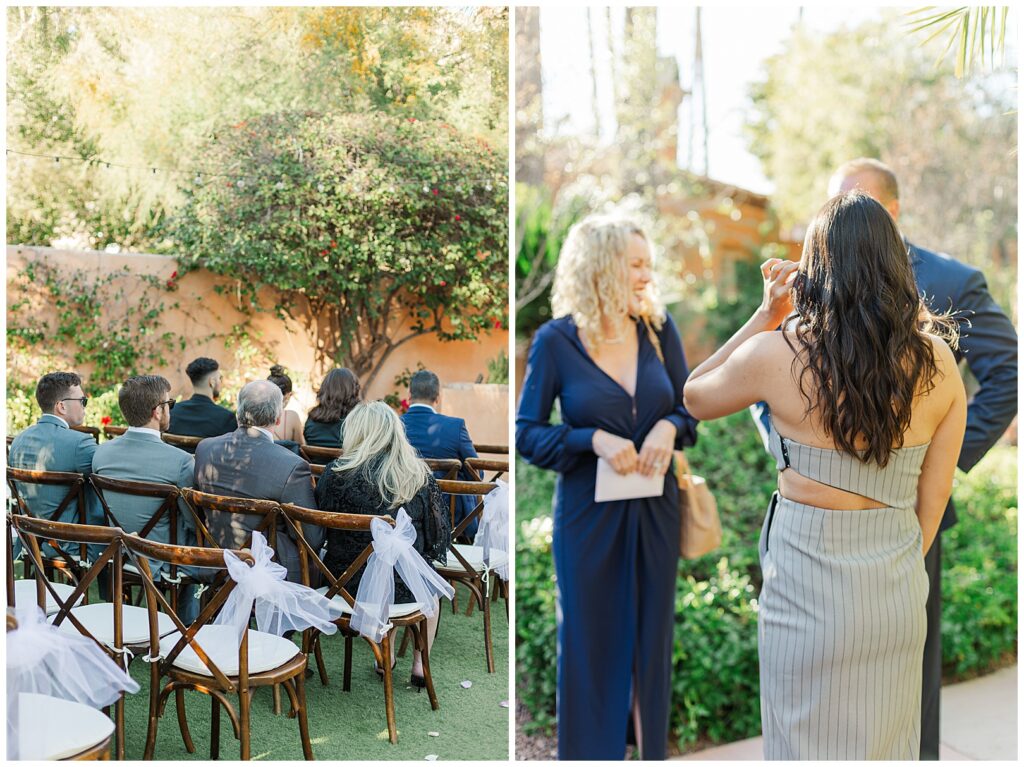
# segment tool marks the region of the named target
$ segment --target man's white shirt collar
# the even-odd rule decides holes
[[[269,430],[263,427],[253,426],[253,428],[265,434],[271,441],[275,440],[273,433]]]
[[[126,429],[128,433],[136,433],[152,435],[159,439],[162,437],[159,430],[146,427],[138,427],[130,426]]]
[[[414,403],[409,406],[409,410],[415,407],[425,408],[436,414],[437,412],[433,406],[427,404],[421,403]]]

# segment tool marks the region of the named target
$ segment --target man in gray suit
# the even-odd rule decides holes
[[[91,472],[93,455],[97,448],[95,440],[88,434],[72,430],[71,426],[79,426],[83,423],[88,399],[83,393],[80,375],[72,372],[55,372],[44,375],[37,384],[35,397],[43,413],[37,422],[17,435],[10,446],[9,465],[15,468],[43,471],[73,472],[87,475]],[[33,516],[49,518],[66,495],[66,487],[20,484],[18,490]],[[104,524],[102,511],[92,491],[86,487],[87,524]],[[73,502],[62,513],[57,521],[79,523],[77,503]]]
[[[129,427],[124,435],[100,445],[93,456],[92,470],[95,474],[118,479],[169,484],[181,488],[192,487],[194,476],[194,459],[192,455],[161,440],[161,432],[166,431],[169,423],[171,398],[169,381],[161,376],[149,375],[129,378],[122,386],[118,394],[119,407]],[[112,513],[124,531],[130,533],[140,533],[163,502],[159,499],[109,492],[104,495]],[[184,500],[180,499],[175,540],[179,545],[196,545],[195,524]],[[199,602],[195,599],[195,586],[182,591],[179,613],[183,621],[190,622],[198,615]],[[164,543],[171,543],[170,513],[166,512],[146,537]],[[212,575],[212,571],[179,567],[179,571],[203,580],[205,575]],[[151,562],[156,580],[169,569],[164,563]]]
[[[262,380],[247,383],[239,392],[237,414],[239,428],[232,433],[203,440],[196,449],[195,487],[200,491],[225,496],[273,500],[316,509],[312,480],[308,463],[286,448],[275,444],[270,427],[280,423],[283,413],[283,398],[280,388],[270,381]],[[238,549],[258,522],[257,518],[209,510],[207,522],[210,533],[223,548]],[[291,530],[283,520],[278,520],[276,558],[288,571],[288,581],[300,582],[298,549]],[[319,550],[325,533],[319,527],[303,526],[304,533],[311,546]]]

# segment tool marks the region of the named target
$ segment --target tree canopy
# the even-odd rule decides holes
[[[431,332],[443,340],[463,340],[507,323],[507,160],[481,139],[465,136],[450,124],[381,114],[333,115],[295,111],[243,120],[218,132],[202,153],[214,164],[231,168],[232,178],[197,179],[186,191],[188,200],[169,228],[185,267],[202,267],[235,280],[242,305],[259,310],[258,292],[265,287],[274,288],[278,315],[300,322],[315,340],[318,368],[342,363],[371,381],[392,351],[411,339]]]
[[[173,243],[160,237],[160,225],[185,199],[179,187],[190,183],[196,169],[211,166],[204,149],[221,127],[267,114],[300,110],[337,113],[374,112],[448,122],[463,133],[487,140],[500,154],[507,146],[507,8],[190,8],[22,7],[8,9],[8,149],[43,156],[8,155],[7,241],[45,246],[61,241],[78,247],[169,250]],[[54,161],[55,155],[93,162]]]
[[[874,156],[893,166],[901,187],[901,227],[910,239],[986,269],[1004,307],[1012,301],[1017,209],[1015,75],[1003,69],[959,81],[950,63],[935,65],[943,46],[937,41],[921,47],[919,35],[911,35],[893,16],[827,34],[813,33],[798,24],[780,52],[765,63],[765,76],[752,86],[748,144],[777,188],[772,200],[785,224],[803,226],[824,201],[829,176],[841,162],[860,156]]]

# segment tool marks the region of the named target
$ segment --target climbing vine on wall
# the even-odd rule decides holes
[[[162,329],[161,317],[168,308],[178,308],[177,302],[168,305],[153,291],[170,292],[176,290],[177,272],[166,278],[132,272],[126,265],[123,270],[98,277],[92,273],[36,260],[29,262],[19,276],[20,285],[10,294],[22,297],[9,303],[7,333],[9,364],[11,357],[44,358],[70,368],[92,366],[89,382],[92,387],[106,387],[133,375],[149,372],[153,368],[167,365],[166,353],[185,348],[185,339]],[[35,379],[41,371],[30,368],[23,377]],[[9,366],[9,373],[17,377],[17,365]]]

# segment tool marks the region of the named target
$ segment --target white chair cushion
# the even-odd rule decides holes
[[[113,603],[96,603],[73,608],[72,612],[94,638],[111,648],[114,646],[113,623]],[[148,608],[122,604],[122,645],[142,644],[149,642]],[[171,618],[163,613],[158,613],[158,629],[161,637],[175,630],[175,626]],[[69,618],[65,618],[58,628],[63,631],[79,632]]]
[[[239,635],[233,626],[212,624],[201,627],[195,640],[224,675],[233,676],[239,674]],[[275,635],[249,629],[248,634],[248,663],[250,675],[268,671],[278,667],[295,657],[301,650],[291,641]],[[173,664],[175,668],[212,677],[212,673],[195,652],[190,645],[186,645]],[[161,639],[161,655],[167,656],[180,638],[179,632],[175,632]]]
[[[15,605],[35,604],[37,599],[36,590],[36,583],[34,579],[20,579],[15,581]],[[61,583],[50,582],[56,592],[62,600],[67,600],[75,590],[73,586]],[[59,604],[47,590],[45,594],[46,602],[46,616],[54,615],[59,609]],[[81,595],[75,604],[81,604],[85,595]]]
[[[114,731],[114,723],[101,712],[82,704],[54,697],[32,693],[20,693],[18,706],[17,733],[20,760],[58,760],[73,756],[99,744],[111,736]]]
[[[419,603],[398,603],[390,605],[389,618],[396,618],[408,615],[420,609]],[[330,601],[342,610],[344,614],[349,615],[352,613],[352,608],[342,596],[337,595]],[[328,587],[324,586],[316,590],[319,594],[324,595],[328,591]]]
[[[477,572],[483,572],[486,568],[484,561],[484,547],[456,543],[453,547],[460,553]],[[508,556],[507,552],[492,549],[490,553],[490,569],[495,569],[508,563]],[[450,571],[456,571],[465,572],[465,568],[459,560],[450,552],[447,559],[447,565],[439,567],[438,570],[443,572]]]

